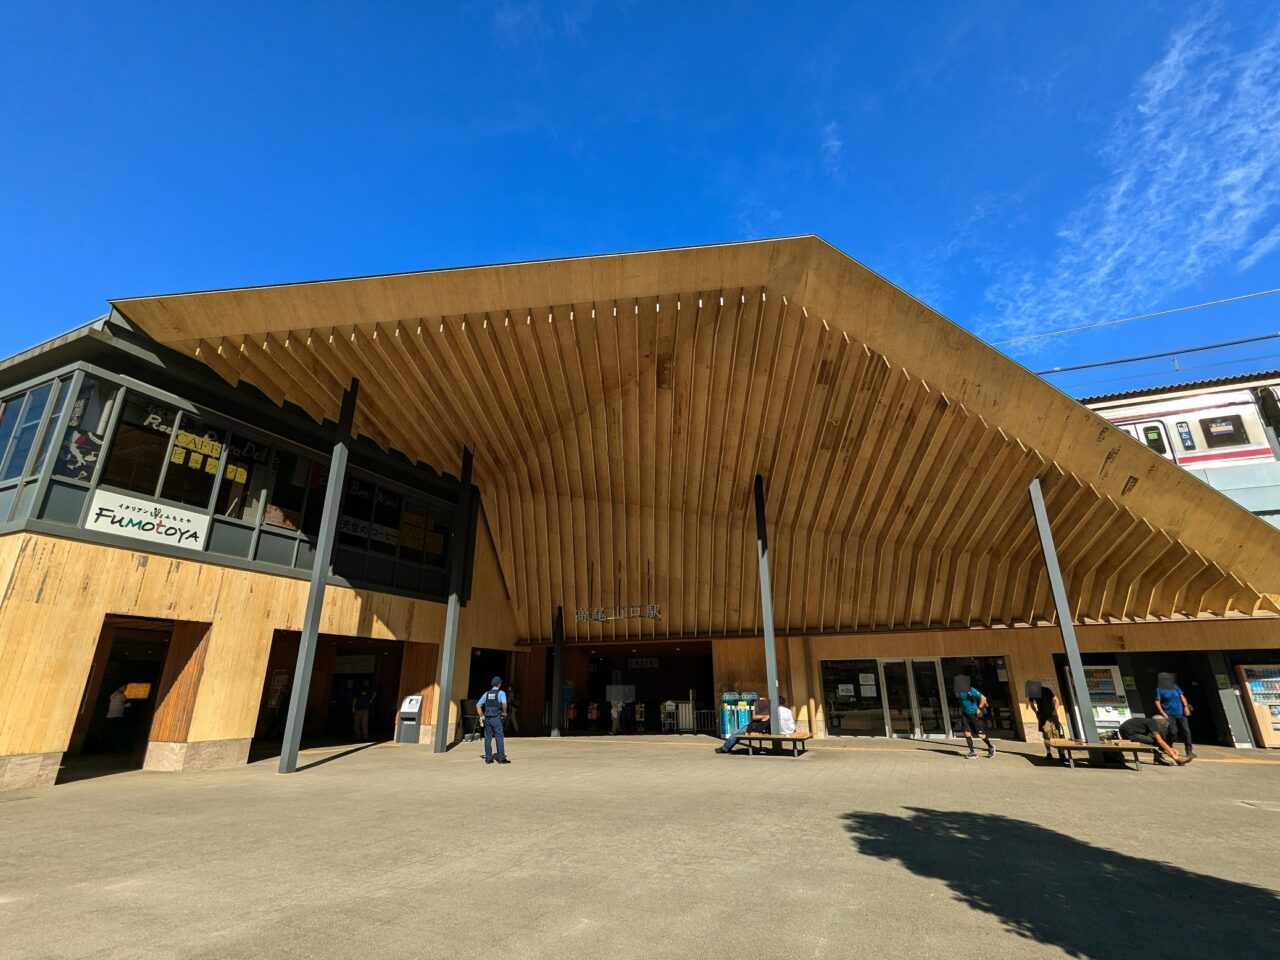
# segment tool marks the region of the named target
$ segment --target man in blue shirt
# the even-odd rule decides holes
[[[977,755],[974,750],[973,737],[976,733],[987,746],[987,758],[994,758],[996,752],[986,732],[983,717],[988,707],[988,701],[977,688],[971,686],[965,690],[957,693],[961,708],[961,720],[962,730],[968,745],[967,759],[975,759]]]
[[[491,680],[491,689],[481,696],[476,703],[477,713],[483,723],[485,756],[485,763],[495,763],[491,742],[496,739],[497,747],[497,763],[506,765],[510,762],[505,755],[504,732],[503,722],[507,714],[507,697],[505,692],[501,690],[502,680],[496,676]]]
[[[1169,721],[1170,731],[1169,742],[1174,742],[1180,737],[1183,741],[1186,758],[1193,758],[1193,747],[1189,722],[1191,708],[1184,694],[1170,674],[1167,678],[1162,674],[1161,682],[1156,691],[1156,708],[1159,715]]]

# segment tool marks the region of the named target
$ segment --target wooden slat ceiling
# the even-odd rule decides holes
[[[815,237],[784,241],[119,301],[116,308],[159,341],[198,357],[232,384],[247,380],[277,403],[292,401],[318,420],[334,420],[344,384],[362,382],[357,430],[382,445],[447,471],[470,445],[487,517],[524,640],[546,641],[555,605],[564,605],[570,638],[627,640],[760,633],[751,488],[756,472],[766,476],[777,626],[788,633],[928,627],[994,627],[1054,619],[1029,505],[1028,484],[1041,477],[1076,618],[1083,621],[1272,614],[1280,609],[1280,534]],[[575,610],[613,612],[622,605],[627,617],[579,622]],[[644,616],[650,603],[661,604],[661,619]]]

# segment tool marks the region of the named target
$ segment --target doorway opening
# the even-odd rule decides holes
[[[159,619],[112,615],[105,617],[86,681],[59,783],[142,768],[150,741],[185,740],[203,656],[203,638],[208,625]],[[182,627],[182,641],[175,641],[175,627]]]
[[[658,643],[583,643],[566,646],[561,701],[565,712],[561,729],[572,734],[630,734],[714,732],[719,718],[711,641],[670,641]],[[553,653],[548,651],[545,692],[549,724],[552,692]]]
[[[401,641],[322,634],[318,638],[301,739],[302,748],[372,743],[393,739],[405,644]],[[278,755],[283,738],[300,642],[300,632],[277,630],[273,636],[251,751],[251,761]]]

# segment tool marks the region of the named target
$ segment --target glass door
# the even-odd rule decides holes
[[[917,720],[917,736],[930,737],[950,737],[949,718],[940,677],[940,664],[938,659],[911,659],[910,666],[914,702]]]
[[[910,737],[914,735],[917,725],[912,707],[911,684],[906,660],[880,660],[880,668],[886,728],[890,736],[899,737]]]

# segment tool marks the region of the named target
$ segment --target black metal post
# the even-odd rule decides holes
[[[299,648],[278,771],[283,774],[295,772],[313,668],[327,580],[331,569],[332,557],[359,388],[359,382],[353,379],[342,398],[339,419],[330,464]]]
[[[754,483],[754,492],[759,566],[759,579],[765,649],[767,690],[770,706],[770,732],[776,734],[780,732],[780,718],[778,696],[778,675],[771,586],[768,558],[764,478],[757,473]]]
[[[557,606],[554,614],[552,627],[554,656],[552,685],[551,724],[550,737],[561,737],[560,728],[564,713],[562,697],[564,648],[563,606]]]
[[[1062,578],[1039,478],[1031,480],[1029,491],[1052,593],[1056,609],[1059,628],[1062,635],[1084,737],[1087,742],[1098,742],[1098,733],[1074,628],[1071,610]]]
[[[441,647],[438,683],[436,721],[433,740],[433,753],[444,753],[452,740],[452,728],[450,722],[451,701],[456,654],[458,621],[460,613],[460,596],[465,579],[468,553],[464,537],[455,537],[451,552],[450,585],[443,642]],[[470,450],[465,447],[463,451],[458,506],[454,531],[469,530],[473,456]]]

